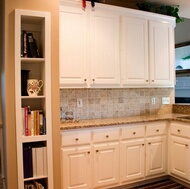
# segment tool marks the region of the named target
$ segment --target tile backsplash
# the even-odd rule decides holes
[[[64,117],[64,112],[73,111],[75,119],[94,119],[105,118],[118,117],[138,115],[156,114],[160,113],[164,105],[162,105],[162,97],[168,97],[173,98],[173,93],[174,89],[170,88],[153,88],[149,89],[145,88],[141,88],[137,89],[60,89],[60,111],[60,116]],[[77,107],[77,99],[82,99],[82,107]],[[152,104],[152,97],[155,97],[155,104]],[[167,110],[170,111],[170,108]]]

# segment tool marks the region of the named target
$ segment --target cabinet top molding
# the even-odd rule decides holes
[[[142,11],[137,9],[133,9],[124,7],[114,6],[116,5],[111,5],[100,3],[96,3],[94,9],[93,7],[92,11],[96,11],[96,8],[102,7],[106,8],[107,6],[110,10],[111,8],[117,12],[122,16],[123,14],[127,15],[126,14],[132,15],[136,17],[140,17],[145,18],[149,20],[154,20],[163,21],[163,23],[168,23],[172,24],[173,27],[177,26],[176,25],[175,17],[164,15],[159,14],[150,12]],[[60,5],[72,4],[76,6],[81,6],[81,10],[82,9],[82,5],[81,0],[60,0]],[[86,12],[89,9],[91,9],[91,3],[87,1],[86,4]]]

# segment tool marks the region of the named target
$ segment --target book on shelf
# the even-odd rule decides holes
[[[22,107],[22,126],[23,130],[22,134],[26,136],[32,136],[41,135],[45,135],[46,133],[46,119],[44,115],[42,110],[30,110],[30,107],[28,106],[24,106],[26,107]]]
[[[47,147],[39,144],[36,144],[36,146],[33,144],[28,144],[23,147],[23,154],[24,172],[24,178],[37,177],[43,176],[47,176]]]
[[[24,30],[22,30],[21,33],[21,57],[28,58],[33,57],[31,58],[36,58],[40,57],[39,54],[39,52],[36,39],[33,37],[33,33],[32,32],[28,32]]]
[[[24,146],[23,151],[23,163],[24,171],[23,169],[24,173],[24,178],[28,178],[33,177],[33,173],[32,160],[32,147],[30,146]]]

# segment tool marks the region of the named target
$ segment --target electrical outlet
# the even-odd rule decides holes
[[[77,99],[77,107],[79,107],[79,108],[83,106],[83,104],[82,99]]]
[[[162,104],[170,104],[170,97],[162,97]]]
[[[152,100],[152,105],[156,104],[156,98],[154,97],[152,97],[151,102]]]

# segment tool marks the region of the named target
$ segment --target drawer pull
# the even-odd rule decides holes
[[[96,150],[97,154],[99,151],[100,150]]]
[[[157,129],[156,132],[159,132],[159,129]]]
[[[74,140],[78,141],[80,139],[77,138]]]
[[[141,145],[144,146],[144,144]]]
[[[188,144],[185,144],[186,147],[188,147]]]
[[[86,80],[88,79],[84,79],[84,82],[88,81]]]
[[[180,133],[180,129],[176,130],[179,132],[177,133]]]
[[[90,154],[90,151],[86,152],[89,154]]]
[[[152,142],[147,143],[150,145],[151,143]]]
[[[106,135],[106,138],[109,138],[109,135]]]
[[[137,134],[135,133],[137,132],[133,132],[133,135]]]

